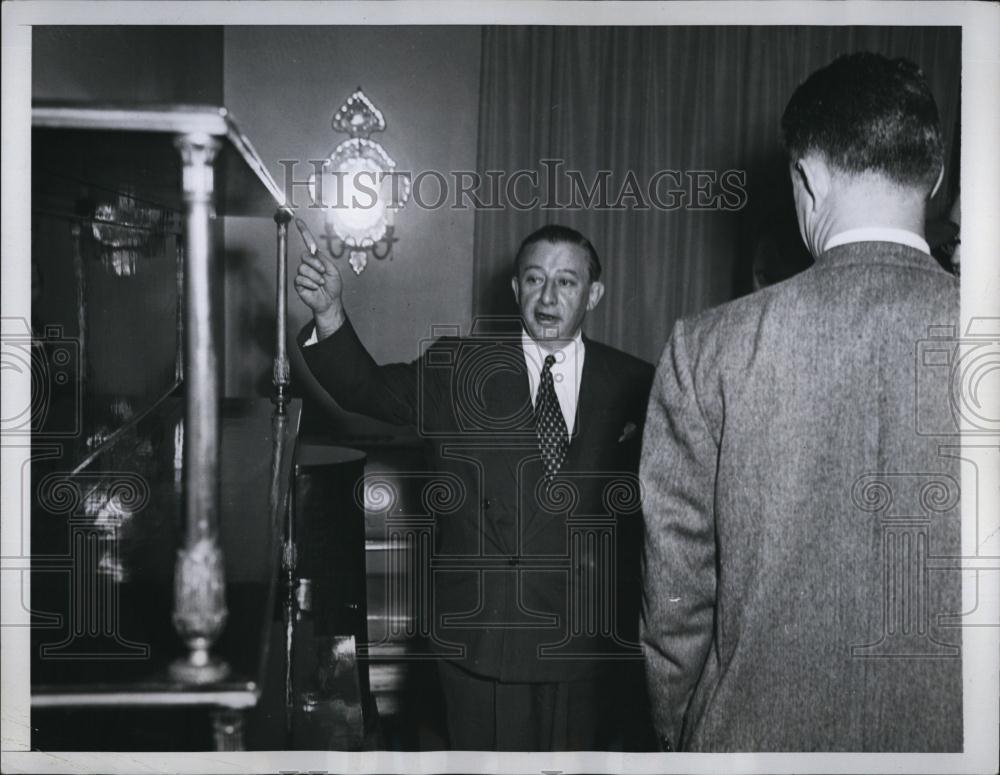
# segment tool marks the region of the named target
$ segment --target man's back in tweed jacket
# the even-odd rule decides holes
[[[954,427],[948,393],[949,366],[939,358],[922,359],[922,340],[958,322],[958,283],[922,251],[891,242],[861,242],[832,248],[812,268],[790,280],[677,324],[660,362],[647,416],[642,465],[646,535],[643,635],[654,720],[664,743],[686,750],[953,751],[962,749],[962,682],[959,629],[941,617],[961,611],[959,573],[933,570],[935,557],[960,555],[958,436],[938,435]]]

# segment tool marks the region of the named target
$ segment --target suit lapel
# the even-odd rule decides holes
[[[496,352],[496,357],[483,362],[485,379],[482,411],[493,421],[492,435],[502,444],[509,444],[512,436],[517,437],[533,433],[533,418],[528,376],[520,342],[500,345]]]
[[[563,466],[567,471],[572,471],[588,466],[589,456],[586,452],[599,432],[600,420],[607,401],[610,376],[600,350],[591,342],[585,339],[585,354],[577,405],[576,420],[566,459]]]
[[[520,484],[521,464],[525,457],[535,453],[536,446],[530,385],[522,347],[519,341],[500,344],[495,351],[495,359],[489,358],[489,375],[484,384],[483,409],[496,423],[491,427],[493,444],[504,464],[494,475],[507,476],[514,485],[514,501],[507,506],[516,511],[521,509],[522,494],[515,486]],[[486,520],[486,529],[490,530],[495,543],[509,553],[517,552],[516,537],[513,545],[498,531],[490,520]],[[522,521],[526,515],[526,509],[518,516]],[[523,533],[523,528],[518,527],[518,531]]]

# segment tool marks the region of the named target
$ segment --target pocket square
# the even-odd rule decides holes
[[[633,422],[629,421],[625,425],[621,434],[618,439],[618,443],[621,443],[635,436],[638,429],[637,425]]]

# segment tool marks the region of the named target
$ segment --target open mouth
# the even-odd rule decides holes
[[[533,314],[535,319],[538,324],[544,327],[557,327],[562,320],[559,316],[544,313],[537,311]]]

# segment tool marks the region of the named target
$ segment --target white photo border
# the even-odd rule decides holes
[[[729,25],[820,25],[962,26],[961,181],[963,212],[961,298],[963,330],[972,317],[1000,317],[1000,165],[1000,5],[969,2],[697,2],[359,2],[51,2],[28,0],[2,4],[2,287],[2,317],[30,319],[30,265],[21,258],[29,254],[30,181],[31,25],[118,24],[164,25],[403,24],[717,25],[721,18]],[[2,642],[2,746],[0,768],[3,772],[208,773],[279,772],[437,773],[704,772],[764,773],[989,772],[997,771],[1000,625],[963,630],[965,752],[960,754],[857,754],[853,753],[735,754],[396,752],[45,753],[30,750],[28,627],[4,627]],[[963,557],[975,557],[992,583],[980,584],[977,603],[989,621],[1000,623],[1000,485],[1000,439],[987,440],[963,438],[963,449],[974,447],[986,480],[978,482],[978,498],[963,498]],[[2,610],[20,609],[28,537],[21,535],[20,513],[26,508],[21,477],[31,448],[2,444]],[[27,405],[28,376],[3,373],[3,418],[11,407]],[[964,573],[963,596],[967,610],[974,600],[975,573]],[[974,475],[965,467],[963,491],[976,490]],[[1000,403],[996,391],[985,400]],[[968,530],[978,517],[979,531]]]

